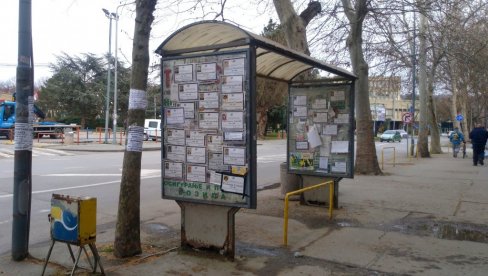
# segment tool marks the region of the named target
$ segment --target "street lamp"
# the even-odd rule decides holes
[[[114,74],[114,99],[113,120],[113,126],[114,134],[112,144],[116,144],[117,122],[118,117],[117,110],[117,106],[118,84],[118,55],[117,57],[118,51],[118,30],[119,12],[119,8],[130,4],[134,4],[136,2],[130,2],[132,3],[127,3],[118,5],[116,9],[116,12],[114,16],[116,26],[115,41],[115,52],[114,59],[115,57]]]
[[[112,23],[112,19],[116,19],[116,15],[115,13],[111,13],[106,9],[102,9],[102,10],[105,14],[107,18],[109,18],[109,42],[108,63],[107,84],[105,111],[105,128],[104,143],[108,143],[108,129],[109,115],[110,95],[110,91],[111,69],[111,43]]]

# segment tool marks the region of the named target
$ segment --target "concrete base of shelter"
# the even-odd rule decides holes
[[[329,205],[329,187],[327,186],[316,189],[304,192],[302,198],[302,204],[315,205]],[[306,175],[302,175],[302,188],[304,188],[323,183],[327,181],[334,180],[334,208],[338,208],[338,180],[333,178],[322,177]]]
[[[241,208],[213,205],[193,203],[177,201],[181,209],[181,244],[183,249],[196,249],[210,251],[214,251],[230,259],[234,259],[235,249],[235,215]]]

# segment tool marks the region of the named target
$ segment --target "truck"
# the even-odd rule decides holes
[[[16,106],[16,102],[4,100],[0,100],[0,137],[4,136],[10,139],[14,139],[15,123],[16,117],[15,112]],[[65,129],[74,127],[73,126],[56,122],[46,121],[33,122],[33,130],[34,138],[41,138],[46,135],[53,139],[61,137]],[[44,120],[45,116],[44,112],[34,105],[33,111],[36,116],[42,120]]]
[[[161,119],[145,119],[144,128],[144,140],[146,141],[150,139],[154,141],[158,140],[156,139],[161,139]]]

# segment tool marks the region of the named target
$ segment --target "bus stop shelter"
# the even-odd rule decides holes
[[[317,165],[302,166],[307,155],[302,154],[306,142],[306,150],[310,151],[308,141],[289,140],[288,160],[290,172],[318,176],[352,177],[353,139],[354,99],[353,95],[355,76],[348,71],[315,59],[270,40],[228,23],[217,21],[202,21],[183,27],[168,37],[155,51],[161,56],[161,85],[163,104],[162,112],[164,122],[162,140],[162,198],[176,200],[182,209],[182,245],[199,248],[215,248],[232,258],[235,252],[234,229],[234,214],[241,208],[256,208],[257,197],[256,156],[256,76],[287,83],[290,91],[298,89],[290,98],[290,113],[299,125],[310,116],[310,122],[322,123],[321,118],[334,118],[338,124],[347,124],[343,141],[337,141],[335,149],[340,158],[331,157],[331,164],[320,158],[322,168]],[[325,99],[320,98],[321,85],[309,84],[296,86],[295,77],[312,69],[320,69],[326,76],[316,83],[327,84]],[[307,111],[306,105],[316,108]],[[307,98],[309,92],[315,95]],[[214,229],[223,229],[220,233]],[[294,165],[299,160],[299,166]]]

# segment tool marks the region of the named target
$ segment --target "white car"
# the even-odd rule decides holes
[[[402,138],[408,138],[408,134],[405,130],[401,129],[398,129],[394,131],[398,131],[400,134]]]

